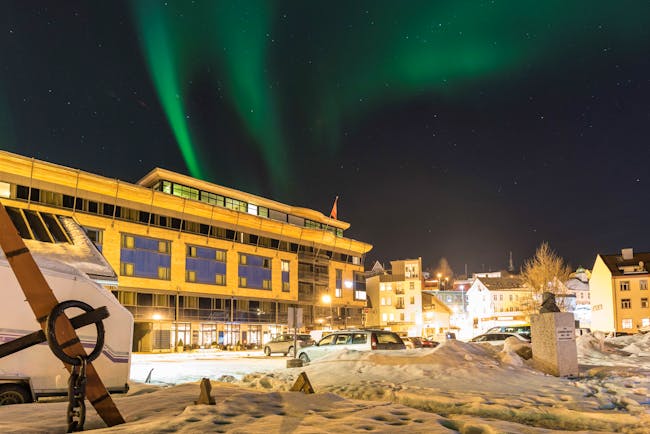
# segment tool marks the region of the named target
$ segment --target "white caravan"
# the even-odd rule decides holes
[[[16,208],[7,207],[10,216],[59,302],[78,299],[96,309],[105,305],[110,316],[103,320],[105,331],[105,343],[100,356],[92,363],[109,392],[127,392],[130,371],[133,325],[133,318],[130,312],[120,304],[113,294],[102,285],[117,285],[117,276],[105,259],[88,238],[84,231],[72,218]],[[0,358],[0,404],[29,402],[43,396],[67,395],[69,374],[60,360],[52,353],[46,341]],[[0,249],[0,277],[2,297],[0,305],[0,344],[6,343],[41,329],[9,264]],[[96,326],[92,324],[77,329],[77,334],[89,353],[96,344]],[[65,314],[70,318],[85,313],[80,308],[65,309]],[[42,227],[32,227],[40,222],[48,222]]]

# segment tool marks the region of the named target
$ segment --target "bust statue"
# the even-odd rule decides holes
[[[555,294],[549,292],[545,292],[541,295],[543,300],[540,309],[540,313],[556,312],[560,312],[560,310],[556,303],[555,298]]]

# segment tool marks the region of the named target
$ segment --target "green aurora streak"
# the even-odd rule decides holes
[[[359,2],[271,1],[223,2],[214,0],[190,4],[184,1],[156,2],[134,1],[137,22],[143,36],[143,45],[155,85],[191,175],[201,178],[206,174],[199,168],[196,143],[192,143],[183,103],[186,84],[199,67],[216,67],[233,107],[257,145],[277,193],[285,193],[290,181],[288,169],[297,163],[290,160],[298,149],[308,155],[321,150],[334,153],[340,145],[340,124],[353,122],[382,106],[403,102],[414,97],[445,95],[450,98],[460,96],[468,89],[491,80],[517,80],[521,71],[553,65],[560,69],[576,55],[589,56],[597,52],[592,48],[622,41],[629,46],[643,34],[645,17],[632,8],[612,7],[608,2],[522,1],[485,2],[445,1],[378,1]]]

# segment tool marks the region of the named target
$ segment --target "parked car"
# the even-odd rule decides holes
[[[516,333],[530,340],[531,334],[530,325],[517,325],[515,326],[498,326],[490,328],[486,333]]]
[[[409,349],[421,348],[423,347],[423,343],[421,338],[417,337],[410,337],[400,336],[400,337],[404,343],[406,348]]]
[[[420,341],[422,341],[422,346],[425,348],[434,348],[438,346],[439,344],[439,342],[430,339],[424,338]]]
[[[265,344],[264,349],[264,355],[269,356],[272,354],[280,353],[284,355],[293,354],[294,344],[294,334],[283,334],[278,336],[277,336]],[[296,341],[298,349],[312,345],[315,343],[310,334],[298,334]]]
[[[315,345],[299,349],[299,358],[305,363],[318,359],[332,352],[346,349],[362,351],[383,350],[401,350],[405,349],[405,345],[401,338],[394,332],[379,330],[343,330],[336,331],[324,337]]]
[[[522,342],[529,343],[530,340],[516,333],[505,333],[489,332],[475,337],[470,340],[470,342],[477,343],[487,343],[496,346],[503,345],[506,339],[513,337]]]

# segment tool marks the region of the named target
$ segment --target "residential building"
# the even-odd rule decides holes
[[[421,258],[391,261],[391,272],[376,273],[380,271],[374,267],[372,275],[366,278],[366,291],[368,299],[368,306],[366,320],[366,326],[383,328],[413,336],[422,336],[423,328],[422,279],[421,273],[422,269]],[[435,311],[431,307],[430,311]]]
[[[571,274],[569,278],[564,284],[568,296],[572,296],[575,302],[572,310],[579,327],[587,328],[591,328],[591,308],[589,279],[591,275],[590,271],[581,267]]]
[[[422,318],[423,322],[421,336],[428,337],[438,341],[446,340],[446,333],[451,331],[457,334],[460,329],[452,325],[451,320],[455,312],[449,306],[439,299],[436,294],[433,294],[427,291],[422,291]],[[457,338],[462,338],[458,334]]]
[[[507,277],[477,277],[467,292],[468,313],[473,323],[473,331],[474,335],[482,333],[491,327],[503,325],[515,325],[528,323],[530,314],[535,308],[532,291],[519,276],[511,275]]]
[[[472,326],[468,311],[467,292],[465,288],[469,289],[469,285],[454,285],[455,289],[445,290],[424,290],[423,293],[433,296],[441,304],[446,308],[449,317],[447,321],[450,324],[446,327],[453,331],[458,339],[468,339],[473,336],[471,332]]]
[[[133,314],[135,321],[133,350],[137,351],[168,350],[180,343],[193,346],[260,344],[269,336],[286,328],[288,307],[302,307],[305,328],[319,327],[327,316],[336,325],[361,325],[366,298],[363,260],[372,245],[343,236],[350,223],[327,217],[315,210],[296,207],[159,168],[154,169],[135,184],[0,151],[0,199],[3,204],[16,208],[28,219],[42,219],[41,215],[54,214],[71,217],[83,227],[118,275],[118,283],[107,287]],[[47,231],[36,233],[29,231],[28,237],[48,239]],[[324,303],[322,296],[328,294],[331,301]]]
[[[650,252],[636,253],[631,248],[621,249],[621,254],[598,254],[594,264],[589,282],[589,288],[591,295],[591,329],[604,332],[625,333],[636,333],[640,327],[650,327],[650,292],[648,288],[650,277],[647,264],[650,263]]]

